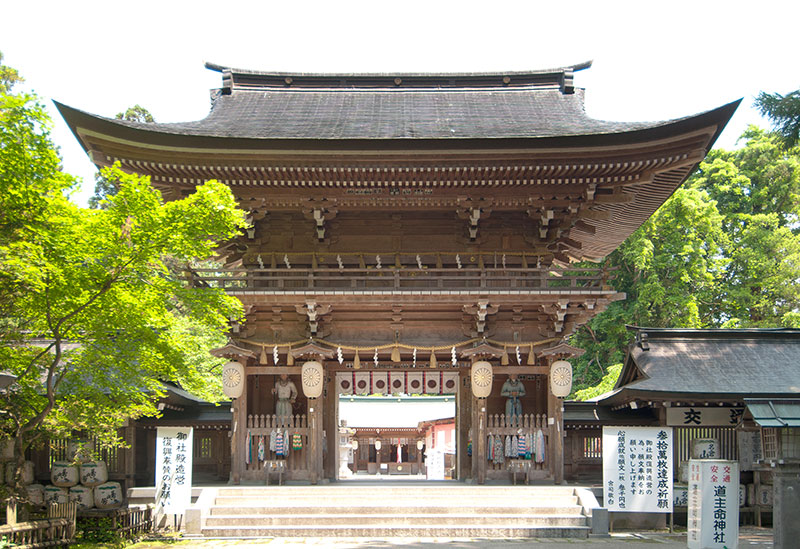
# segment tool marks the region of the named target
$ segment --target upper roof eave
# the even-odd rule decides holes
[[[437,150],[450,150],[454,148],[500,150],[512,148],[571,148],[630,145],[677,136],[699,129],[716,126],[716,130],[706,147],[706,152],[711,148],[742,100],[738,99],[720,107],[691,116],[654,123],[647,128],[621,132],[531,137],[498,137],[403,138],[385,139],[379,138],[333,139],[225,137],[205,135],[187,135],[148,129],[148,124],[123,121],[99,116],[66,105],[54,100],[55,105],[82,146],[89,152],[80,130],[87,131],[135,144],[178,149],[218,149],[250,151],[290,149],[296,151],[300,149],[312,151],[380,150],[393,151],[422,149]]]

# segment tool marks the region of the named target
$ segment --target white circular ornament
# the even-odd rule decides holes
[[[477,398],[487,398],[491,392],[493,377],[493,372],[491,364],[486,361],[476,361],[471,368],[471,382],[473,395]]]
[[[230,398],[239,398],[243,394],[244,386],[244,366],[238,362],[233,361],[225,364],[222,371],[222,381],[224,393]]]
[[[555,361],[551,366],[550,373],[550,384],[553,395],[557,397],[565,397],[570,394],[572,385],[572,367],[570,363],[564,360]]]
[[[308,361],[303,364],[301,372],[302,385],[305,396],[309,398],[316,398],[322,395],[323,381],[323,369],[322,364],[316,361]]]

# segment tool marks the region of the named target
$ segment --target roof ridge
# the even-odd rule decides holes
[[[204,63],[207,69],[222,73],[223,83],[222,89],[228,93],[235,88],[263,88],[312,87],[340,88],[411,87],[436,88],[460,88],[466,86],[486,88],[497,87],[527,87],[551,84],[558,85],[565,94],[574,93],[573,72],[588,69],[592,64],[592,60],[580,63],[556,68],[538,70],[518,71],[456,72],[451,73],[439,72],[343,73],[316,73],[268,71],[241,69],[209,62]]]

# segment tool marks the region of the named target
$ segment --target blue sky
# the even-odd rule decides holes
[[[82,203],[93,189],[93,166],[49,101],[53,100],[108,117],[137,103],[149,109],[160,123],[203,119],[209,108],[208,90],[220,86],[220,74],[202,68],[205,61],[251,69],[308,72],[461,72],[541,69],[594,60],[593,67],[576,75],[576,84],[587,89],[587,112],[595,118],[614,120],[662,120],[698,113],[743,97],[745,101],[716,145],[731,149],[748,123],[767,125],[752,108],[753,97],[761,90],[785,93],[800,86],[795,25],[800,15],[800,2],[775,1],[567,2],[469,2],[406,0],[402,2],[348,1],[213,2],[172,0],[131,2],[26,0],[3,5],[4,24],[0,44],[6,63],[18,69],[27,80],[26,85],[49,103],[54,120],[54,139],[61,149],[66,171],[85,179],[84,189],[74,196]]]

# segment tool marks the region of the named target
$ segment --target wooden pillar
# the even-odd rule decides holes
[[[137,450],[136,441],[136,421],[128,419],[125,429],[124,437],[129,447],[125,450],[124,457],[125,489],[127,494],[127,490],[135,486],[136,462],[136,454]]]
[[[381,472],[381,465],[382,461],[381,456],[381,451],[383,450],[382,443],[381,441],[381,447],[380,449],[376,447],[376,472],[379,476]],[[377,437],[376,438],[376,444],[379,439],[381,438]]]
[[[563,415],[563,400],[554,396],[549,389],[549,377],[547,378],[548,388],[547,392],[548,396],[548,422],[550,427],[549,444],[548,452],[550,457],[550,471],[556,484],[561,484],[564,480],[564,438]]]
[[[317,484],[322,477],[323,473],[322,446],[323,442],[322,431],[323,433],[323,415],[322,413],[323,403],[321,398],[308,398],[308,418],[310,433],[309,474],[309,479],[312,484]]]
[[[246,443],[247,431],[247,405],[249,385],[249,376],[245,375],[245,385],[242,394],[239,398],[234,399],[233,405],[234,409],[233,414],[231,457],[232,480],[233,484],[240,484],[243,474],[245,466]]]
[[[339,405],[338,407],[339,397],[336,382],[335,374],[328,374],[326,377],[326,388],[324,394],[324,398],[322,404],[324,411],[324,415],[322,418],[323,429],[327,435],[327,447],[324,454],[323,474],[325,479],[336,480],[339,466],[338,461],[339,457],[338,436],[339,421],[338,414]]]
[[[472,415],[473,449],[473,481],[479,484],[485,484],[487,473],[487,425],[486,398],[473,398],[472,407],[473,411]]]
[[[423,439],[417,439],[415,442],[416,452],[417,460],[416,458],[417,464],[417,474],[421,474],[422,470],[422,450],[419,448],[417,443]]]
[[[468,442],[472,439],[474,445],[474,434],[471,435],[472,425],[472,399],[471,387],[468,376],[460,375],[459,389],[456,398],[456,435],[457,439],[456,454],[457,465],[456,470],[456,476],[460,481],[470,476],[472,471],[471,464],[474,460],[467,453]]]

